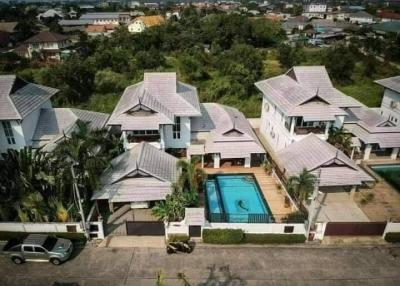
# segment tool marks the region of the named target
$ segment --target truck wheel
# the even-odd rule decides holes
[[[22,258],[18,257],[13,257],[11,258],[14,263],[18,265],[22,264],[24,262]]]
[[[57,258],[51,258],[50,261],[53,265],[60,265],[61,264],[61,260],[60,260]]]

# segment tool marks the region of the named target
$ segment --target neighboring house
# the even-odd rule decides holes
[[[107,201],[111,212],[125,204],[130,204],[132,208],[149,208],[153,207],[155,202],[165,200],[166,196],[172,193],[172,184],[176,182],[179,175],[179,171],[177,165],[178,159],[171,155],[145,142],[143,142],[115,158],[110,163],[110,167],[106,169],[101,177],[102,187],[92,195],[92,200],[96,200],[100,205],[103,201]]]
[[[58,23],[62,28],[65,33],[76,31],[80,31],[84,32],[86,27],[89,25],[90,25],[94,22],[91,20],[82,20],[76,19],[78,20],[60,20]]]
[[[327,140],[330,127],[344,128],[353,135],[352,144],[353,148],[357,148],[362,155],[364,160],[369,160],[372,153],[375,159],[384,158],[396,159],[399,151],[400,143],[400,129],[371,109],[366,107],[355,99],[344,94],[338,90],[332,85],[325,67],[321,66],[304,66],[302,67],[294,67],[285,74],[256,83],[257,88],[263,92],[263,100],[260,131],[274,151],[279,151],[295,142],[302,140],[308,133],[313,133],[323,140]]]
[[[383,79],[374,81],[385,88],[380,108],[380,112],[382,116],[395,124],[400,126],[400,76],[393,77]]]
[[[324,18],[327,11],[327,5],[323,3],[311,3],[307,5],[304,5],[303,7],[303,11],[302,15],[307,17],[310,18]]]
[[[370,14],[364,11],[358,11],[358,12],[351,14],[350,13],[349,21],[350,23],[361,24],[370,24],[374,23],[374,17]]]
[[[298,176],[305,168],[319,178],[318,184],[319,186],[319,191],[328,192],[341,190],[345,187],[349,187],[350,192],[354,193],[357,186],[361,186],[366,183],[375,181],[368,174],[355,164],[355,162],[348,157],[344,153],[314,134],[309,134],[302,140],[294,143],[277,153],[278,163],[281,169],[283,176],[287,179],[292,176]]]
[[[51,150],[57,142],[74,129],[76,121],[80,118],[82,121],[91,122],[92,128],[99,128],[104,126],[108,118],[108,114],[92,112],[77,109],[59,108],[52,108],[50,98],[59,91],[56,89],[27,82],[13,75],[0,75],[0,152],[5,152],[9,149],[20,149],[26,146],[31,146],[36,148],[45,146],[46,150]]]
[[[46,11],[37,15],[37,19],[41,21],[47,20],[50,19],[61,19],[64,17],[63,13],[59,10],[54,9],[50,9]]]
[[[294,67],[285,74],[255,83],[256,86],[263,94],[261,121],[260,131],[274,150],[278,151],[288,146],[294,142],[305,138],[309,133],[313,133],[325,141],[328,137],[328,134],[330,126],[341,127],[347,114],[342,108],[347,107],[362,106],[362,104],[352,98],[347,96],[333,87],[325,67],[321,66],[313,66],[309,67]]]
[[[85,32],[90,36],[92,37],[101,35],[106,36],[108,36],[112,34],[115,30],[118,25],[110,24],[106,24],[108,25],[89,25],[85,28]]]
[[[282,27],[286,32],[286,34],[291,34],[294,28],[300,31],[304,30],[305,26],[310,23],[309,19],[307,17],[303,16],[295,16],[297,17],[289,18],[284,22],[282,23]]]
[[[203,103],[201,107],[202,116],[191,119],[191,143],[187,150],[188,157],[193,156],[200,156],[202,159],[202,166],[218,168],[223,165],[238,165],[246,167],[259,166],[264,160],[265,151],[254,132],[251,126],[243,114],[235,108],[215,103]]]
[[[19,54],[28,58],[32,58],[34,53],[38,53],[42,58],[47,59],[53,59],[60,60],[61,56],[61,50],[67,48],[70,44],[69,37],[65,35],[60,34],[48,31],[44,31],[26,40],[22,46],[23,48],[16,50]]]
[[[381,19],[381,22],[393,22],[391,21],[399,22],[400,20],[400,14],[390,11],[379,11],[377,17]]]
[[[95,13],[88,13],[81,15],[80,20],[89,20],[93,21],[92,24],[96,25],[115,24],[113,25],[124,24],[128,24],[130,21],[130,16],[129,12],[97,12]]]
[[[343,127],[359,140],[361,144],[360,149],[361,155],[363,160],[369,160],[373,154],[373,159],[379,159],[379,157],[396,159],[398,155],[400,146],[400,127],[389,121],[373,110],[366,107],[353,107],[346,109],[348,116],[346,116]]]
[[[154,26],[158,26],[164,24],[165,20],[162,16],[158,15],[153,15],[155,16],[142,16],[135,18],[133,22],[127,26],[130,33],[138,33],[143,32],[146,28]]]
[[[9,47],[14,45],[19,39],[19,31],[17,30],[18,24],[18,22],[0,22],[0,47]]]
[[[145,73],[143,81],[134,85],[127,87],[112,114],[108,123],[109,126],[112,126],[122,132],[122,136],[125,148],[130,149],[141,142],[146,141],[160,149],[185,149],[190,144],[191,130],[191,122],[192,118],[201,116],[200,107],[196,88],[177,80],[176,73]]]

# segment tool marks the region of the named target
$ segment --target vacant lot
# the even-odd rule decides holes
[[[324,248],[320,247],[312,248],[258,247],[254,248],[230,247],[218,248],[198,248],[191,255],[166,255],[164,249],[147,249],[143,248],[127,249],[89,248],[84,249],[70,261],[58,267],[53,266],[47,263],[29,263],[19,266],[14,265],[4,257],[0,257],[0,285],[97,285],[155,285],[156,272],[164,271],[166,285],[182,285],[176,277],[179,272],[183,272],[192,285],[324,285],[400,285],[400,248],[371,247],[355,248]],[[66,284],[54,284],[54,282],[64,283]],[[79,284],[68,284],[74,282]]]

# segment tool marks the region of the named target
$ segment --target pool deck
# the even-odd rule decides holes
[[[244,168],[246,167],[238,167],[229,167],[216,169],[212,168],[203,168],[207,174],[233,174],[231,173],[240,174],[247,174],[252,173],[256,177],[257,181],[273,215],[277,221],[291,213],[291,207],[285,207],[285,196],[283,190],[278,189],[277,184],[274,178],[266,174],[262,167]]]

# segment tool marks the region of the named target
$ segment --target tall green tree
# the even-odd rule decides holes
[[[295,176],[291,176],[288,180],[288,190],[298,201],[303,202],[310,196],[313,191],[316,181],[316,177],[311,172],[306,169],[303,169],[303,170],[299,175]]]
[[[191,192],[198,193],[206,177],[206,174],[203,169],[199,166],[200,160],[198,157],[193,157],[189,160],[182,160],[178,161],[177,165],[181,172],[179,179],[179,183],[182,188]]]
[[[331,127],[329,131],[328,140],[327,138],[328,143],[329,143],[347,154],[351,154],[352,146],[352,138],[351,134],[342,127],[340,128],[335,127]]]
[[[329,73],[331,77],[338,81],[343,82],[347,82],[351,81],[351,77],[353,73],[355,66],[355,56],[349,49],[349,48],[343,45],[339,45],[327,49],[324,59],[324,63],[327,68]]]

